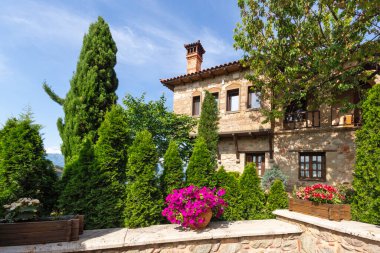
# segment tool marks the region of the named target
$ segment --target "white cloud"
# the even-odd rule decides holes
[[[45,149],[47,154],[48,153],[57,154],[61,154],[61,150],[60,147],[54,146],[50,147],[46,147]]]
[[[7,27],[9,31],[13,36],[18,38],[18,40],[12,40],[16,43],[25,43],[24,39],[34,40],[35,44],[37,42],[42,43],[46,41],[55,41],[55,43],[62,43],[72,45],[77,45],[81,43],[83,35],[87,30],[90,23],[91,19],[77,15],[67,9],[50,6],[47,4],[40,4],[31,2],[19,4],[15,3],[15,4],[3,6],[0,11],[0,21],[3,27]]]

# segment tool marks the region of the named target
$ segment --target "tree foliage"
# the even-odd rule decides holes
[[[42,204],[42,212],[46,214],[50,212],[54,206],[58,195],[57,188],[57,176],[54,170],[53,164],[46,158],[46,153],[44,149],[42,137],[39,132],[41,127],[33,122],[30,112],[18,118],[12,118],[8,119],[4,126],[0,131],[0,217],[3,213],[3,205],[10,203],[24,197],[39,199]]]
[[[311,94],[314,108],[323,103],[333,104],[337,97],[349,90],[355,90],[360,92],[363,88],[362,83],[370,82],[380,70],[376,55],[379,51],[379,8],[377,1],[335,0],[322,1],[318,0],[303,0],[285,1],[239,0],[238,4],[241,9],[241,22],[235,30],[235,48],[243,50],[245,54],[243,62],[251,71],[247,78],[254,84],[254,88],[260,95],[262,100],[270,100],[273,108],[263,110],[269,118],[282,116],[283,108],[291,103],[299,103]]]
[[[361,129],[357,130],[356,135],[356,143],[357,147],[356,152],[356,160],[353,184],[355,191],[354,199],[351,205],[353,217],[357,220],[374,224],[380,224],[380,139],[380,84],[376,84],[369,90],[367,98],[363,104],[363,125]]]
[[[127,149],[130,142],[129,130],[123,108],[118,105],[114,105],[110,111],[106,113],[105,118],[98,131],[99,138],[94,148],[96,165],[91,192],[89,198],[91,201],[94,212],[93,216],[87,218],[88,222],[88,228],[103,228],[120,227],[123,223],[123,215],[126,175]]]
[[[161,177],[161,186],[164,197],[171,193],[173,189],[182,188],[184,184],[184,180],[183,163],[180,156],[176,142],[172,140],[169,144],[169,146],[164,156],[163,169],[163,173]]]
[[[91,217],[96,214],[90,197],[94,184],[94,177],[96,165],[94,161],[95,159],[93,143],[87,139],[82,143],[79,155],[75,160],[66,165],[60,183],[61,189],[61,193],[58,200],[59,208],[64,214],[82,214],[86,216],[86,227],[92,227]]]
[[[210,187],[215,186],[215,168],[211,156],[204,138],[198,137],[196,140],[194,147],[193,152],[190,158],[188,166],[186,172],[186,185],[193,185],[201,187],[205,186]]]
[[[163,95],[158,101],[153,101],[145,102],[145,98],[143,94],[140,98],[135,98],[130,95],[126,95],[123,102],[126,107],[125,110],[128,124],[131,130],[132,137],[136,136],[136,133],[144,130],[148,130],[152,134],[154,142],[157,147],[157,150],[159,157],[163,157],[169,145],[170,140],[175,140],[179,145],[179,150],[181,157],[184,161],[187,161],[191,153],[193,144],[189,136],[189,133],[195,125],[196,123],[193,118],[185,115],[179,115],[168,111],[165,105],[166,100]]]
[[[271,186],[267,200],[267,204],[266,205],[267,211],[271,212],[277,209],[284,209],[288,208],[288,202],[289,202],[287,193],[286,192],[283,184],[281,180],[277,178]]]
[[[260,186],[260,179],[257,174],[256,167],[254,163],[248,163],[245,167],[243,173],[240,178],[239,182],[239,186],[241,194],[241,205],[240,205],[243,216],[243,218],[248,220],[253,219],[258,219],[265,218],[264,209],[264,205],[265,197],[263,192]]]
[[[131,228],[138,227],[142,227],[159,224],[162,219],[161,213],[163,206],[163,198],[159,188],[157,177],[157,170],[158,156],[152,136],[147,130],[140,132],[138,132],[131,146],[128,150],[127,175],[126,196],[124,215],[124,225]]]
[[[217,186],[226,190],[226,194],[222,197],[228,204],[228,206],[224,208],[224,212],[220,219],[229,221],[242,220],[244,215],[240,206],[241,202],[241,196],[239,186],[239,173],[231,172],[227,172],[222,166],[216,173],[216,178]]]
[[[287,183],[287,177],[281,170],[277,164],[274,164],[271,169],[265,171],[265,172],[261,180],[261,185],[264,190],[269,190],[276,179],[280,179],[285,187]]]
[[[218,148],[218,142],[219,138],[218,131],[218,119],[219,121],[218,112],[219,112],[218,108],[217,103],[214,97],[210,92],[206,91],[204,100],[202,104],[200,119],[198,127],[198,136],[204,138],[206,143],[216,167],[216,163]]]
[[[103,120],[105,114],[116,101],[117,97],[115,92],[118,86],[118,81],[114,67],[116,64],[116,55],[117,49],[108,25],[100,16],[96,23],[91,24],[88,33],[84,36],[83,43],[75,73],[70,82],[70,89],[65,98],[59,98],[45,82],[44,87],[45,90],[52,100],[62,105],[65,113],[64,120],[58,119],[58,129],[63,142],[61,148],[62,152],[65,157],[65,163],[68,164],[72,159],[75,160],[74,156],[78,156],[82,141],[87,138],[95,143],[97,136],[97,131]]]

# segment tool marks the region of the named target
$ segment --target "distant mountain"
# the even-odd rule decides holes
[[[64,167],[64,156],[62,154],[54,153],[48,153],[47,155],[47,159],[48,159],[53,162],[53,164],[60,167]]]

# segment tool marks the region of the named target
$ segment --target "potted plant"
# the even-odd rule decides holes
[[[38,217],[38,211],[40,203],[39,199],[21,198],[18,200],[8,205],[4,205],[6,212],[5,219],[0,221],[0,246],[8,246],[19,245],[36,244],[58,242],[78,240],[83,221],[83,216],[74,216],[66,217],[62,216],[56,217]]]
[[[300,188],[289,201],[289,210],[311,215],[332,220],[339,221],[343,219],[346,220],[350,220],[351,216],[350,205],[344,204],[345,196],[340,193],[338,189],[332,186],[324,184],[313,184],[315,185]]]
[[[225,193],[225,189],[210,189],[206,187],[199,187],[191,185],[181,189],[175,189],[166,198],[167,207],[162,211],[162,215],[166,217],[171,223],[178,224],[184,227],[194,229],[201,229],[207,226],[213,214],[218,218],[223,214],[224,208],[227,204],[222,197]]]

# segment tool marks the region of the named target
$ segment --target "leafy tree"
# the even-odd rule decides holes
[[[287,177],[281,170],[277,164],[274,164],[270,170],[266,170],[261,180],[261,185],[263,189],[268,190],[269,190],[272,185],[275,181],[277,179],[281,180],[284,186],[286,185],[287,181]]]
[[[270,213],[271,215],[271,212],[277,209],[283,209],[288,208],[288,196],[286,192],[283,184],[281,180],[280,179],[276,179],[272,185],[270,189],[269,194],[267,200],[266,208]]]
[[[118,81],[114,67],[116,64],[116,55],[117,49],[108,25],[100,16],[96,22],[90,25],[89,32],[84,36],[82,48],[74,75],[70,82],[70,89],[65,98],[61,98],[52,91],[51,87],[44,83],[43,87],[52,100],[63,106],[65,116],[63,121],[60,117],[57,123],[59,132],[63,142],[61,148],[62,152],[65,157],[65,163],[68,164],[78,156],[83,139],[89,138],[94,144],[97,138],[97,131],[103,120],[106,112],[116,103],[117,97],[115,92],[118,86]]]
[[[193,152],[190,158],[188,166],[186,172],[186,185],[195,185],[201,187],[206,186],[210,187],[215,186],[214,178],[215,172],[215,168],[211,156],[204,138],[198,137],[196,140],[194,147]]]
[[[216,167],[216,163],[218,148],[218,142],[219,138],[218,131],[218,108],[217,103],[214,97],[210,92],[206,91],[205,93],[205,97],[203,102],[202,107],[198,129],[198,136],[205,138],[206,143]]]
[[[55,204],[58,194],[57,187],[57,176],[54,170],[53,164],[46,158],[46,153],[44,149],[42,137],[39,132],[42,126],[33,123],[30,112],[21,116],[19,119],[13,118],[8,119],[5,125],[0,131],[0,217],[4,214],[3,205],[8,204],[23,197],[29,197],[39,199],[42,204],[44,214],[50,213]]]
[[[239,174],[236,175],[234,172],[227,172],[222,166],[216,173],[217,186],[226,190],[226,194],[223,197],[228,204],[225,208],[221,219],[229,221],[242,220],[244,215],[241,208],[240,203],[241,205],[241,199],[239,185]]]
[[[146,130],[138,132],[131,146],[128,150],[127,174],[126,197],[124,213],[124,225],[129,228],[151,226],[149,225],[159,224],[162,219],[161,214],[163,206],[163,200],[162,195],[159,189],[156,176],[157,172],[158,155],[156,149],[151,133]]]
[[[92,225],[90,220],[95,212],[90,196],[94,183],[94,177],[96,165],[94,162],[95,158],[93,145],[91,141],[87,139],[82,145],[78,158],[67,165],[62,176],[61,182],[61,193],[58,201],[60,210],[67,214],[82,214],[86,216],[86,228],[90,223],[90,228]]]
[[[94,148],[96,164],[96,169],[91,187],[91,192],[89,198],[91,201],[91,206],[94,211],[93,215],[87,218],[87,228],[103,228],[120,227],[123,223],[123,215],[126,175],[127,151],[130,140],[129,132],[127,123],[123,108],[118,105],[114,105],[110,111],[106,113],[105,118],[98,131],[99,138]]]
[[[169,145],[170,140],[175,140],[179,145],[179,151],[183,161],[187,161],[192,151],[193,144],[188,132],[192,130],[196,123],[193,118],[185,115],[179,115],[168,111],[165,105],[166,100],[163,95],[158,101],[153,101],[145,102],[145,98],[143,94],[140,98],[135,98],[130,95],[126,95],[123,102],[126,107],[126,115],[128,124],[131,130],[132,137],[136,136],[136,133],[144,130],[148,130],[152,134],[154,143],[156,145],[159,157],[163,157]]]
[[[182,188],[183,184],[184,184],[183,179],[184,181],[183,163],[180,156],[178,151],[178,147],[175,141],[170,141],[169,146],[164,156],[163,169],[163,173],[161,177],[161,186],[164,197],[171,193],[173,189]]]
[[[353,0],[341,1],[331,0],[327,1],[305,0],[283,1],[239,0],[238,4],[241,10],[241,22],[235,30],[235,48],[245,51],[243,63],[252,70],[247,77],[254,85],[254,90],[259,92],[261,99],[271,101],[272,107],[264,110],[265,114],[271,119],[281,117],[285,107],[292,102],[298,104],[308,96],[312,94],[312,106],[316,107],[323,103],[333,104],[339,95],[351,90],[363,91],[363,84],[371,81],[380,70],[376,56],[379,51],[379,40],[380,36],[379,23],[379,7],[377,1],[359,1]]]
[[[380,127],[380,84],[376,84],[369,90],[367,98],[363,104],[363,127],[356,132],[356,143],[357,147],[356,152],[356,162],[354,174],[353,186],[355,190],[355,194],[351,205],[352,209],[353,218],[357,220],[374,224],[380,224],[380,144],[380,133],[379,135]]]
[[[265,218],[264,209],[264,203],[265,197],[263,192],[260,186],[260,180],[257,174],[255,164],[253,163],[248,163],[245,167],[242,176],[240,177],[239,184],[241,195],[241,209],[243,216],[243,218],[248,220],[253,219],[260,219]]]

